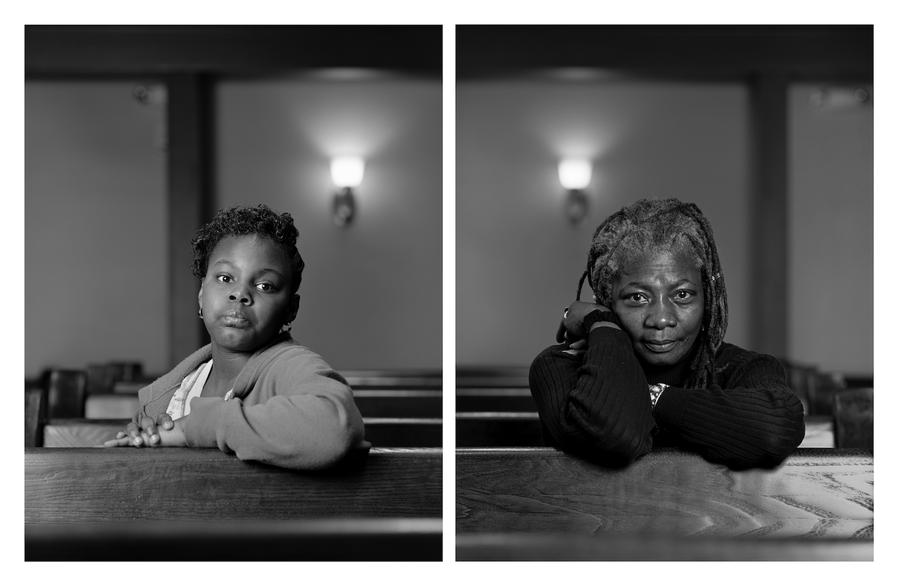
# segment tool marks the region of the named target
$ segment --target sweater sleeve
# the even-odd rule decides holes
[[[564,345],[553,346],[541,352],[533,362],[529,374],[529,384],[547,437],[556,447],[609,466],[624,466],[648,452],[652,446],[651,433],[654,427],[645,376],[631,348],[627,334],[615,328],[599,327],[591,331],[586,351],[580,355],[568,354]]]
[[[724,464],[736,470],[757,467],[769,468],[777,466],[801,443],[805,433],[805,428],[802,404],[786,383],[782,366],[774,357],[753,353],[751,358],[739,366],[722,382],[723,386],[713,385],[706,389],[689,389],[670,387],[661,395],[653,414],[660,428],[673,436],[676,441],[712,462]]]
[[[235,453],[241,460],[255,460],[282,467],[297,469],[318,469],[337,463],[351,448],[365,445],[362,418],[353,400],[350,387],[318,357],[280,360],[255,382],[275,393],[267,399],[253,405],[238,398],[225,401],[215,397],[197,397],[191,401],[191,412],[185,421],[184,430],[187,444],[192,447],[217,447],[227,453]]]

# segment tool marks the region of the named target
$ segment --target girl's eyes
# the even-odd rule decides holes
[[[272,292],[276,291],[276,287],[272,283],[266,282],[260,282],[255,285],[256,289],[262,292]],[[215,276],[216,282],[225,283],[232,283],[234,280],[232,276],[227,274],[220,274]]]

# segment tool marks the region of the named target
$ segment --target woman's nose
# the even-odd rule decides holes
[[[652,305],[650,312],[645,319],[645,326],[656,329],[663,329],[667,327],[673,327],[677,325],[677,322],[674,311],[663,303]]]
[[[249,294],[245,288],[241,287],[234,290],[229,294],[229,300],[233,302],[238,302],[246,305],[250,303],[251,299]]]

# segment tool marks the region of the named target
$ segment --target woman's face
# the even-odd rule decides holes
[[[279,331],[282,325],[293,320],[296,315],[299,297],[291,292],[291,266],[287,254],[269,238],[256,235],[228,236],[220,240],[210,255],[207,270],[198,296],[204,323],[214,346],[231,352],[251,353],[268,343]]]
[[[619,318],[632,341],[634,352],[643,363],[656,366],[674,365],[688,356],[702,328],[704,299],[700,272],[687,254],[656,251],[645,255],[626,265],[613,289],[613,310]]]

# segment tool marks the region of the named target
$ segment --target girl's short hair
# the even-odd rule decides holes
[[[206,276],[210,254],[222,238],[229,236],[236,236],[256,234],[270,239],[282,248],[287,255],[291,265],[291,289],[296,294],[302,279],[302,274],[305,264],[296,245],[299,234],[289,213],[278,214],[263,203],[254,207],[248,206],[237,206],[226,209],[219,210],[212,219],[198,230],[191,242],[193,253],[192,273],[201,280]]]
[[[650,251],[663,250],[673,253],[685,252],[690,256],[701,273],[704,295],[704,310],[702,330],[697,342],[698,348],[692,363],[688,385],[697,388],[705,388],[712,379],[715,352],[723,341],[728,319],[727,297],[724,279],[711,226],[696,204],[682,202],[676,199],[643,199],[613,214],[597,227],[592,240],[586,269],[579,282],[578,295],[586,278],[594,292],[596,303],[612,308],[612,289],[619,277],[624,266],[637,257]]]

